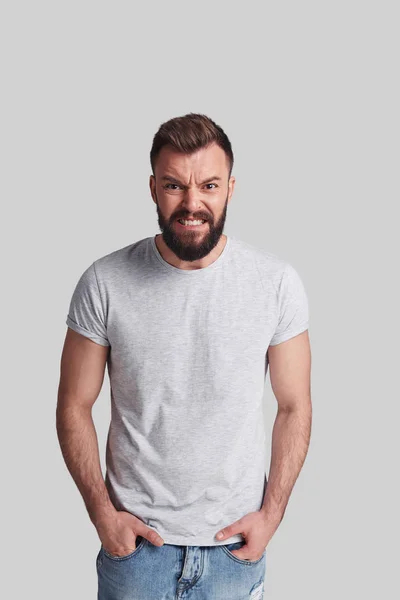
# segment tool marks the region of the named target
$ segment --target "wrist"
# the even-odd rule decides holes
[[[110,504],[102,505],[93,505],[88,508],[89,517],[96,528],[98,528],[99,524],[103,521],[108,520],[116,515],[117,511],[110,501]]]
[[[272,523],[279,525],[283,518],[285,510],[281,510],[277,507],[272,507],[267,504],[261,506],[259,511],[263,517]]]

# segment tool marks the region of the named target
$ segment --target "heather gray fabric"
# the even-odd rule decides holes
[[[272,254],[228,235],[224,249],[217,259],[206,268],[188,271],[172,266],[161,257],[153,236],[143,239],[95,260],[82,274],[73,293],[66,322],[69,327],[99,344],[111,347],[107,365],[110,380],[111,420],[107,442],[105,480],[112,502],[117,509],[129,511],[159,533],[166,543],[182,545],[224,545],[244,538],[240,533],[219,542],[214,535],[224,526],[261,507],[267,480],[265,466],[265,439],[262,404],[267,366],[266,354],[268,347],[285,341],[308,328],[308,301],[302,281],[292,265]]]

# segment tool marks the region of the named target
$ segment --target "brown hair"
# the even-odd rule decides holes
[[[223,129],[212,120],[204,114],[189,113],[183,116],[174,118],[162,124],[154,137],[150,154],[151,167],[154,175],[155,171],[155,161],[160,151],[164,146],[169,145],[179,152],[190,154],[199,149],[205,147],[214,142],[216,143],[223,149],[227,156],[230,164],[229,177],[232,171],[234,159],[231,144]]]

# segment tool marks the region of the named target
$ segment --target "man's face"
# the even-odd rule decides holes
[[[150,186],[152,197],[157,207],[158,221],[164,242],[181,260],[192,261],[206,257],[217,244],[223,232],[228,204],[232,195],[235,181],[234,177],[229,178],[229,167],[227,155],[217,144],[214,143],[206,148],[201,149],[190,155],[177,152],[169,146],[163,147],[158,156],[155,167],[155,177],[150,175]],[[190,220],[205,220],[202,224],[186,224],[179,222],[179,219]]]

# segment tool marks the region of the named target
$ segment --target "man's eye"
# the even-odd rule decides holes
[[[164,188],[167,189],[174,191],[181,189],[181,188],[182,187],[177,184],[169,183],[165,185]],[[213,183],[204,184],[207,186],[214,186],[214,188],[218,187],[217,184]],[[208,187],[207,189],[213,189],[212,187]]]

